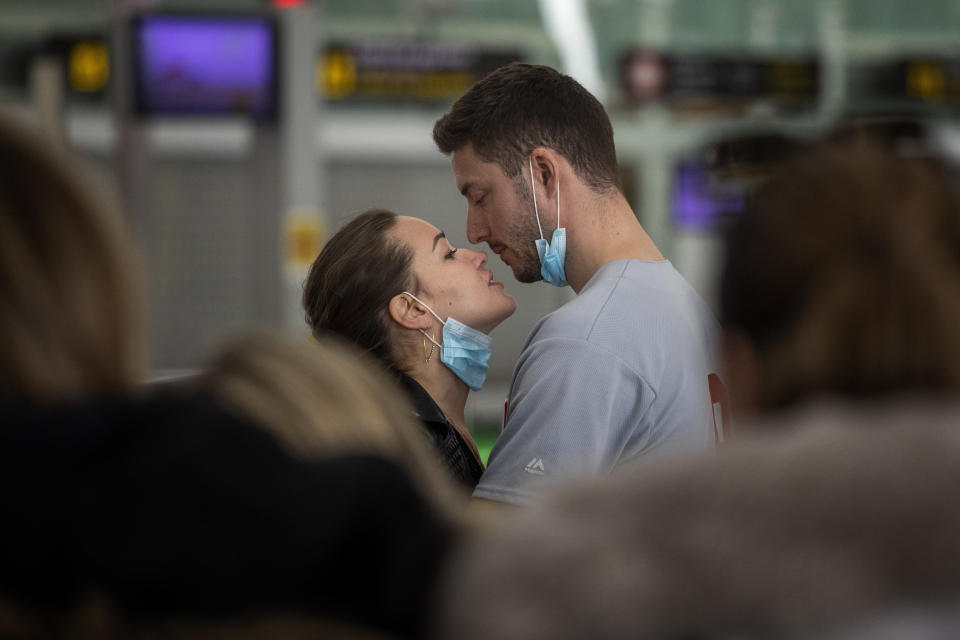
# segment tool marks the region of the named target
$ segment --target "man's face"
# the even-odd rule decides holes
[[[458,190],[467,198],[467,238],[473,244],[484,242],[512,269],[515,278],[521,282],[534,282],[542,279],[535,241],[540,237],[529,187],[524,185],[522,173],[516,181],[507,177],[498,163],[482,161],[475,153],[470,143],[452,153],[452,164]]]

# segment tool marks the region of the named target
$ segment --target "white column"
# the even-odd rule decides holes
[[[318,44],[318,24],[313,6],[308,3],[295,7],[277,10],[282,39],[280,57],[282,64],[280,83],[281,90],[278,129],[279,142],[281,225],[281,253],[283,281],[282,321],[285,328],[295,332],[306,332],[301,306],[302,284],[307,274],[313,248],[319,249],[319,242],[326,233],[326,221],[320,207],[322,187],[320,183],[322,172],[316,144],[316,133],[320,112],[315,82],[315,68]]]

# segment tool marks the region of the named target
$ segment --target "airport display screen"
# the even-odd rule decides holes
[[[139,16],[133,23],[133,44],[137,111],[144,115],[248,115],[259,119],[272,118],[277,110],[277,32],[275,22],[264,16],[228,16],[148,14]]]
[[[697,161],[679,162],[675,172],[673,186],[673,221],[676,226],[690,230],[708,230],[717,226],[723,216],[739,213],[743,209],[745,201],[745,186],[734,182],[722,182],[716,179],[707,167]]]
[[[676,227],[691,231],[720,229],[744,210],[752,193],[788,160],[809,148],[809,142],[805,139],[791,137],[779,131],[758,131],[754,133],[725,137],[679,159],[674,168],[672,191],[672,221]]]

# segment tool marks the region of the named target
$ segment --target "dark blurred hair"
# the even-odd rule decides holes
[[[600,102],[573,79],[549,67],[512,63],[494,71],[472,86],[434,126],[433,137],[440,150],[447,155],[469,144],[483,161],[497,163],[511,179],[519,176],[527,156],[538,146],[552,148],[566,158],[581,179],[595,191],[604,192],[619,188],[619,175],[612,126]]]
[[[390,344],[388,303],[393,296],[405,290],[417,291],[418,287],[410,268],[413,256],[411,249],[400,241],[390,236],[390,230],[395,227],[397,214],[384,209],[373,209],[358,215],[341,228],[327,243],[311,267],[305,286],[303,301],[307,323],[318,338],[331,331],[362,348],[393,369],[402,370],[396,361]]]
[[[756,348],[761,367],[759,401],[769,410],[821,392],[862,397],[906,390],[960,391],[960,214],[956,194],[940,168],[929,161],[903,159],[869,144],[837,144],[821,147],[784,165],[751,199],[730,234],[720,288],[722,320],[726,330],[742,332]]]
[[[105,185],[83,165],[83,161],[43,141],[42,132],[0,114],[0,335],[4,336],[0,356],[0,398],[47,399],[111,391],[134,384],[141,374],[143,348],[137,272],[121,212]]]

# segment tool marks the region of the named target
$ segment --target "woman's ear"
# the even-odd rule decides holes
[[[412,299],[409,295],[401,294],[397,294],[390,301],[388,308],[389,313],[392,320],[401,326],[410,329],[430,329],[433,323],[433,318],[423,305]]]

